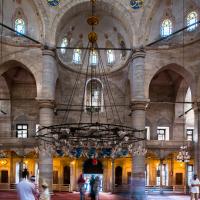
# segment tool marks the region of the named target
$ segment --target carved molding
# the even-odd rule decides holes
[[[149,99],[132,99],[130,105],[131,111],[140,110],[146,110],[150,101]]]
[[[43,56],[47,55],[50,56],[55,57],[55,50],[53,48],[49,48],[45,46],[42,48],[42,54]]]
[[[53,109],[55,106],[55,101],[54,100],[42,99],[37,99],[39,106],[39,108],[49,108]]]
[[[145,50],[142,46],[141,48],[135,49],[134,53],[133,51],[132,60],[133,60],[140,57],[143,58],[145,58],[146,54]]]

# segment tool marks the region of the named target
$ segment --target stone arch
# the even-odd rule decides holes
[[[198,77],[197,84],[197,92],[196,90],[197,95],[197,99],[200,100],[200,77]]]
[[[159,0],[155,0],[151,2],[149,2],[149,5],[144,7],[144,9],[142,17],[140,21],[140,25],[138,30],[141,34],[142,33],[139,39],[139,41],[140,43],[145,45],[145,44],[153,41],[148,41],[148,39],[147,39],[150,33],[153,19],[153,17],[157,11],[160,4],[160,2]]]
[[[41,62],[43,61],[35,63],[35,59],[34,55],[33,57],[29,55],[21,53],[17,53],[15,54],[15,58],[14,60],[12,55],[5,57],[5,58],[1,65],[0,66],[0,75],[1,75],[10,69],[17,66],[21,67],[29,72],[33,77],[34,78],[37,90],[37,97],[43,96],[42,95],[42,71],[41,73],[42,65],[43,64],[39,65],[39,63],[43,63]]]
[[[167,119],[163,117],[161,117],[161,118],[157,120],[157,126],[169,126],[170,125],[170,121]]]
[[[40,18],[42,22],[43,34],[45,40],[47,29],[48,29],[49,21],[48,15],[45,8],[43,4],[45,2],[42,0],[38,0],[33,2],[37,9],[38,13],[40,16]]]
[[[148,86],[148,93],[150,90],[150,86],[153,79],[153,78],[161,72],[165,70],[170,70],[178,74],[179,75],[186,81],[187,85],[191,88],[192,98],[193,99],[195,98],[196,92],[196,86],[193,75],[187,70],[183,67],[182,66],[175,63],[170,63],[172,64],[167,64],[166,66],[162,67],[157,71],[151,75],[150,79],[149,79],[147,84]]]
[[[118,17],[116,18],[121,21],[123,20],[122,24],[127,23],[126,26],[127,32],[129,32],[128,36],[129,35],[131,39],[131,46],[137,42],[137,39],[134,37],[137,35],[133,27],[136,27],[136,23],[132,17],[131,12],[128,12],[126,11],[130,9],[129,5],[124,5],[123,2],[116,0],[110,0],[109,3],[105,0],[104,0],[102,1],[101,2],[101,7],[109,13],[110,15],[114,17],[114,14],[112,13],[117,13]],[[52,23],[51,28],[51,35],[49,39],[50,42],[51,40],[51,45],[54,45],[56,41],[56,35],[58,27],[62,19],[65,15],[67,13],[74,13],[78,12],[76,10],[78,6],[84,7],[85,2],[86,3],[89,3],[89,0],[82,0],[84,1],[80,3],[80,1],[79,0],[75,0],[68,3],[64,6],[63,6],[55,17]],[[128,23],[130,23],[131,21],[132,25]],[[54,27],[56,26],[57,28]]]
[[[32,135],[35,131],[36,127],[37,115],[35,111],[38,109],[36,99],[37,95],[36,82],[34,77],[32,73],[24,66],[20,63],[16,61],[9,61],[6,63],[4,63],[2,68],[0,68],[1,72],[1,78],[2,76],[5,80],[9,89],[8,88],[9,94],[9,98],[6,100],[9,102],[10,106],[10,112],[11,114],[8,121],[8,118],[6,121],[8,125],[4,127],[6,131],[13,136],[17,135],[17,128],[21,129],[20,131],[22,134],[22,129],[28,131],[27,132],[27,137]],[[9,133],[8,129],[10,129],[11,127],[11,129],[10,133]],[[22,103],[18,103],[21,102],[18,100],[22,100]],[[23,123],[24,127],[22,128],[21,124],[22,125]],[[8,116],[10,115],[5,114]],[[4,70],[1,69],[3,68]]]

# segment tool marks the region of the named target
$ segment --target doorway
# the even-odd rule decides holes
[[[104,191],[103,190],[103,166],[101,162],[102,161],[97,160],[97,163],[95,164],[93,163],[93,159],[89,159],[85,161],[83,165],[83,172],[84,178],[86,181],[85,185],[85,189],[88,193],[90,190],[90,183],[89,185],[91,177],[94,176],[94,179],[97,175],[100,179],[100,192]]]

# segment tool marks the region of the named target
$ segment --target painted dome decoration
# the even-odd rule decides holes
[[[60,1],[61,0],[47,0],[47,3],[51,6],[55,6],[59,5]]]
[[[134,9],[136,10],[137,9],[141,8],[143,6],[144,2],[144,0],[130,0],[130,6]]]

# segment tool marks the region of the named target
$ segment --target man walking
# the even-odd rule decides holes
[[[17,191],[19,200],[35,200],[34,193],[35,195],[35,188],[34,184],[30,182],[30,181],[26,179],[28,175],[26,171],[23,171],[22,174],[22,181],[21,179],[20,183],[17,184]]]
[[[191,200],[198,200],[199,194],[199,189],[200,183],[199,179],[198,179],[196,174],[194,174],[193,179],[192,178],[190,185],[191,183]]]

